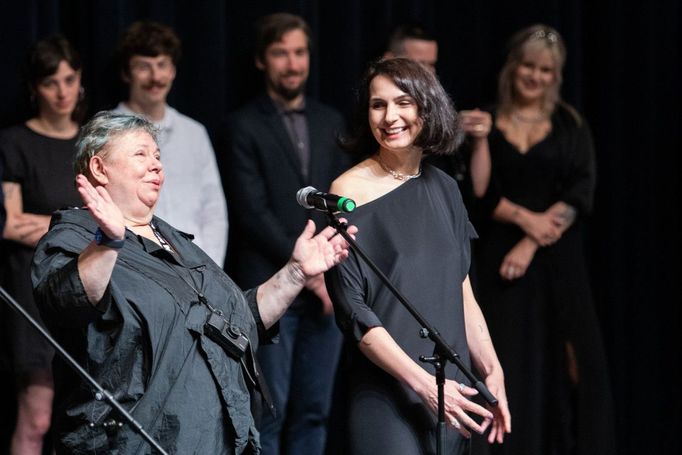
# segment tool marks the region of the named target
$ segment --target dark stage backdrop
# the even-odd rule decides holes
[[[8,0],[0,2],[0,46],[3,63],[0,73],[0,127],[17,121],[17,69],[29,44],[53,31],[65,34],[83,54],[85,84],[93,111],[113,106],[122,92],[110,58],[118,35],[135,19],[153,19],[173,25],[184,43],[184,55],[169,103],[205,124],[214,135],[222,117],[260,90],[260,76],[253,68],[251,53],[252,22],[261,15],[281,10],[303,15],[313,27],[314,42],[309,93],[349,114],[353,98],[352,89],[368,60],[379,55],[386,34],[394,24],[417,19],[433,31],[440,42],[439,75],[461,109],[494,102],[496,73],[501,66],[505,41],[513,31],[539,21],[556,27],[565,37],[569,51],[563,91],[564,98],[586,114],[596,140],[599,174],[595,211],[590,224],[589,257],[595,295],[607,347],[613,380],[621,452],[627,454],[657,454],[679,452],[680,404],[679,342],[681,281],[680,254],[680,117],[680,3],[675,0],[631,3],[578,0],[470,1],[367,1],[363,0],[258,2],[127,0],[92,1]]]

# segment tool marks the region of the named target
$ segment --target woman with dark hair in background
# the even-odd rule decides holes
[[[70,205],[78,205],[79,198],[74,186],[71,165],[79,124],[84,113],[83,90],[81,84],[81,64],[79,56],[64,37],[54,36],[37,42],[29,53],[24,68],[23,77],[33,116],[24,123],[0,131],[0,156],[3,165],[2,184],[7,219],[3,232],[6,254],[3,259],[5,270],[4,283],[7,289],[35,318],[39,317],[33,298],[30,277],[30,264],[34,249],[39,239],[47,232],[52,211]],[[18,410],[15,429],[11,442],[11,454],[41,454],[43,439],[50,426],[53,391],[51,367],[52,349],[22,317],[9,310],[2,309],[7,313],[2,322],[9,337],[12,366],[16,378]]]
[[[511,421],[506,402],[504,377],[484,320],[472,292],[469,279],[470,239],[476,235],[468,219],[456,182],[438,169],[421,161],[425,154],[447,154],[453,152],[459,135],[459,124],[451,101],[434,74],[421,64],[405,58],[394,58],[372,64],[361,84],[358,101],[358,117],[355,136],[347,143],[348,147],[368,157],[335,180],[330,191],[353,198],[359,206],[349,218],[362,232],[358,242],[425,318],[433,323],[466,364],[473,363],[491,391],[499,400],[499,406],[486,409],[470,400],[478,392],[467,385],[461,371],[449,363],[446,372],[447,454],[466,454],[471,431],[482,433],[490,426],[489,442],[503,442],[504,433],[511,431]],[[346,367],[348,394],[348,454],[433,454],[436,450],[436,424],[437,390],[435,377],[418,357],[431,354],[434,344],[419,337],[420,326],[384,287],[378,277],[352,252],[348,260],[328,273],[327,282],[339,325],[348,340],[349,363]]]
[[[564,43],[557,31],[545,25],[535,25],[522,30],[512,37],[508,57],[499,77],[499,98],[492,130],[488,137],[492,164],[491,178],[487,193],[481,201],[490,215],[485,223],[478,226],[480,237],[475,249],[478,276],[477,295],[494,339],[505,372],[510,408],[515,417],[515,431],[503,447],[495,448],[495,453],[518,454],[614,454],[613,415],[606,361],[597,319],[592,303],[589,280],[583,255],[582,222],[591,209],[595,182],[595,159],[591,134],[584,118],[560,99],[561,74],[565,59]]]

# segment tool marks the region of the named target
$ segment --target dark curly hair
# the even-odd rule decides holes
[[[463,138],[459,117],[450,98],[434,74],[421,64],[406,58],[391,58],[377,61],[370,64],[356,92],[356,109],[352,134],[339,140],[342,147],[358,156],[368,156],[376,152],[378,145],[369,126],[368,118],[370,91],[370,84],[375,77],[384,76],[391,80],[398,88],[412,97],[416,102],[419,117],[423,120],[422,129],[415,141],[415,145],[422,148],[424,154],[443,155],[453,153],[460,144]]]
[[[163,24],[151,21],[137,21],[130,25],[126,31],[121,37],[117,46],[116,53],[116,60],[119,68],[123,75],[129,76],[130,72],[130,60],[135,55],[139,55],[149,57],[156,57],[163,54],[169,55],[174,65],[177,66],[182,54],[182,49],[181,42],[171,27]]]
[[[21,71],[23,83],[28,103],[28,108],[30,115],[34,116],[38,114],[38,105],[35,99],[37,93],[36,88],[42,80],[56,73],[60,62],[65,61],[75,71],[79,72],[82,68],[80,56],[67,39],[58,34],[43,39],[35,43],[29,51]],[[84,119],[87,108],[84,93],[82,88],[71,119],[80,124]]]

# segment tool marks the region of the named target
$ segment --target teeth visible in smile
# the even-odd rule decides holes
[[[405,127],[399,127],[395,128],[389,128],[385,129],[385,132],[390,135],[399,133],[405,129]]]

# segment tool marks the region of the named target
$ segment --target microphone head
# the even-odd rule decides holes
[[[312,209],[315,207],[308,202],[307,197],[311,194],[318,192],[313,186],[309,186],[300,189],[297,191],[296,198],[298,204],[307,209]]]
[[[346,213],[351,213],[356,207],[356,206],[355,202],[351,199],[345,197],[341,197],[337,203],[337,207],[339,211]]]

